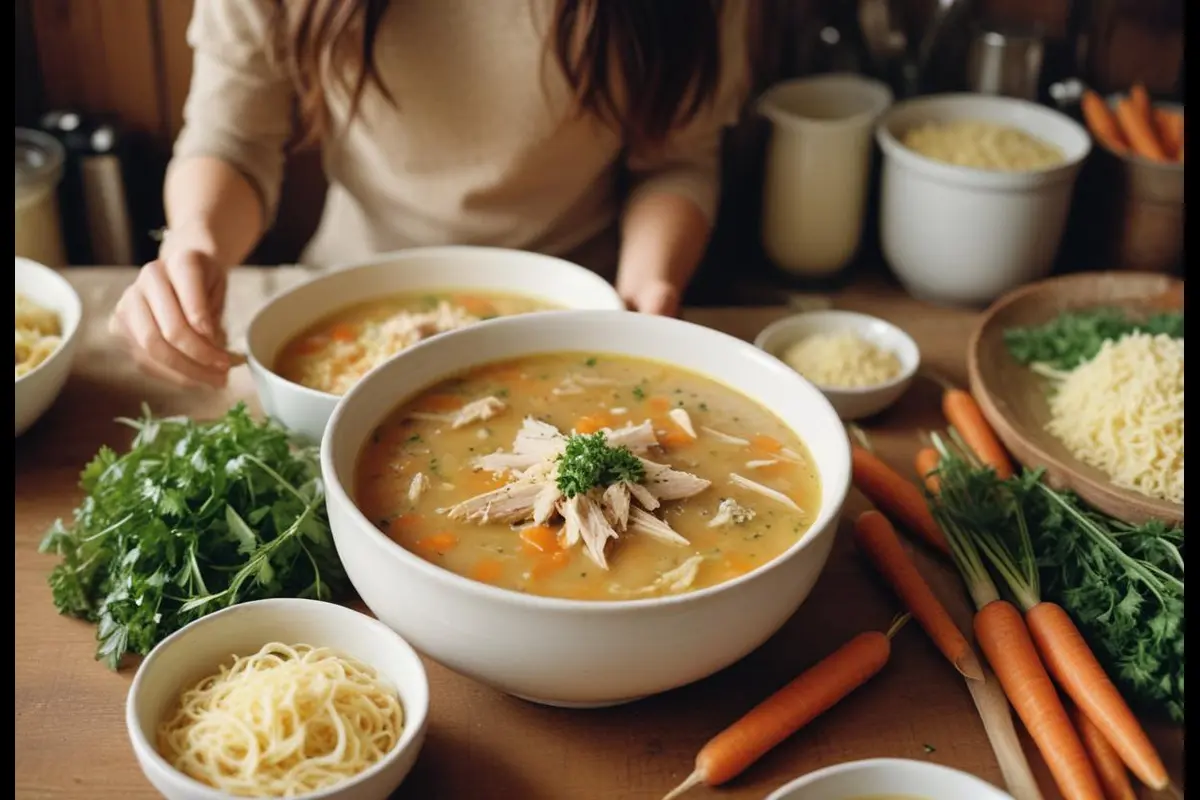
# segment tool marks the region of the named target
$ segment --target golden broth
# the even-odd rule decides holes
[[[323,318],[289,341],[276,359],[275,372],[287,380],[317,390],[339,395],[345,393],[368,371],[402,350],[429,336],[495,317],[555,309],[551,304],[514,294],[444,290],[400,294],[347,307]]]
[[[418,556],[462,576],[530,594],[588,600],[619,600],[660,595],[677,590],[658,584],[663,575],[697,556],[702,558],[687,591],[707,587],[733,579],[781,555],[804,535],[820,510],[820,485],[815,466],[803,443],[778,418],[737,391],[698,374],[656,362],[616,355],[570,353],[529,357],[490,365],[434,386],[395,411],[379,426],[360,455],[355,483],[357,506],[391,538]],[[712,482],[705,490],[687,499],[666,502],[654,513],[688,541],[686,545],[667,542],[629,530],[607,544],[607,569],[600,568],[580,546],[565,547],[562,519],[543,526],[451,520],[445,509],[505,484],[508,479],[474,467],[474,458],[500,451],[509,452],[527,416],[554,426],[564,434],[617,428],[650,420],[658,443],[643,457]],[[452,414],[469,402],[493,396],[506,406],[495,417],[454,429],[436,414]],[[754,514],[751,520],[711,526],[725,498]],[[733,472],[784,495],[781,502],[731,482]],[[670,414],[673,408],[686,410],[697,438],[693,439]],[[418,472],[428,479],[428,488],[413,501],[408,493]],[[741,444],[726,440],[722,435],[742,438]]]

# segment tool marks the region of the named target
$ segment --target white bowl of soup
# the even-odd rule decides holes
[[[768,796],[765,800],[1014,800],[1009,794],[970,774],[933,763],[904,759],[879,758],[844,763],[824,768],[794,780]]]
[[[1041,105],[1013,98],[972,94],[947,94],[916,98],[894,105],[882,116],[875,133],[884,157],[881,184],[880,234],[883,253],[900,282],[916,298],[949,305],[985,305],[1014,287],[1045,277],[1050,272],[1061,243],[1079,169],[1092,148],[1086,129],[1065,115]]]
[[[422,661],[413,649],[389,628],[364,614],[336,604],[306,599],[276,598],[235,605],[195,620],[158,644],[140,665],[126,699],[126,723],[134,752],[147,779],[167,800],[224,800],[233,796],[292,797],[304,800],[381,800],[390,796],[412,769],[425,739],[430,693]]]
[[[381,255],[368,262],[332,271],[274,297],[258,311],[247,330],[248,361],[264,411],[300,435],[318,442],[338,398],[365,374],[408,346],[431,336],[494,317],[550,310],[575,309],[621,310],[625,306],[610,283],[582,267],[551,256],[491,247],[451,246],[414,249]]]
[[[51,268],[22,257],[15,257],[15,317],[16,339],[15,366],[15,436],[19,437],[47,411],[59,395],[69,376],[80,336],[82,317],[82,304],[78,294],[63,276]]]
[[[850,480],[849,441],[834,409],[818,389],[773,357],[731,336],[684,321],[627,312],[576,311],[534,314],[485,322],[417,345],[368,375],[339,402],[322,442],[321,455],[331,525],[340,557],[358,593],[377,616],[423,652],[454,670],[515,696],[549,705],[591,707],[627,702],[705,678],[753,651],[784,624],[808,595],[827,561]]]

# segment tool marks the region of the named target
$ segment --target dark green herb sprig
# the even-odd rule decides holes
[[[588,435],[573,434],[569,437],[562,453],[557,460],[556,482],[560,492],[567,498],[587,492],[593,488],[604,487],[620,481],[639,482],[644,475],[644,468],[640,460],[625,446],[609,447],[605,434],[601,431]]]
[[[279,596],[331,599],[347,585],[328,527],[316,449],[293,447],[285,430],[275,424],[256,422],[241,403],[214,422],[197,422],[185,417],[155,418],[146,407],[140,420],[118,419],[137,431],[128,453],[121,455],[104,446],[83,471],[80,484],[86,494],[71,523],[54,522],[40,548],[62,559],[48,577],[58,612],[98,623],[96,657],[115,670],[126,653],[144,654],[169,634],[207,613],[248,600]]]
[[[1004,332],[1005,343],[1010,354],[1022,365],[1042,364],[1060,372],[1070,371],[1095,357],[1105,341],[1118,339],[1130,333],[1166,334],[1175,338],[1183,338],[1183,314],[1178,312],[1163,312],[1138,320],[1131,319],[1123,311],[1113,308],[1099,308],[1087,311],[1064,313],[1044,325],[1012,328]]]
[[[1166,715],[1176,722],[1184,721],[1184,581],[1183,530],[1155,522],[1132,526],[1091,510],[1071,493],[1055,491],[1042,481],[1042,470],[1027,470],[1003,482],[991,471],[968,462],[965,449],[942,446],[939,469],[940,499],[931,502],[941,516],[966,529],[1004,579],[1003,584],[1024,603],[1039,596],[1057,603],[1069,612],[1095,654],[1131,704]]]

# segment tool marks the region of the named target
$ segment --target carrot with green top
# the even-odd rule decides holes
[[[1093,90],[1086,90],[1083,95],[1081,105],[1086,124],[1090,132],[1101,144],[1114,153],[1124,154],[1129,152],[1129,145],[1109,105]]]
[[[936,496],[940,490],[940,482],[936,473],[941,458],[933,447],[924,447],[917,452],[914,461],[915,470],[924,483],[928,491]]]
[[[943,414],[951,426],[955,428],[974,454],[987,466],[991,467],[1001,480],[1009,478],[1014,474],[1013,467],[1006,450],[985,418],[979,405],[970,393],[962,389],[948,388],[943,395]]]
[[[930,498],[930,508],[944,530],[956,564],[977,610],[973,620],[975,637],[1012,705],[1036,744],[1065,800],[1095,800],[1103,796],[1101,785],[1089,758],[1031,638],[1021,613],[1012,603],[1002,599],[984,564],[974,539],[961,528],[942,500]],[[933,441],[943,459],[942,498],[955,487],[948,486],[944,468],[949,457],[947,448],[936,434]]]
[[[851,426],[850,431],[861,442],[851,447],[853,483],[875,506],[928,544],[944,554],[951,553],[945,537],[932,516],[919,488],[913,483],[905,479],[867,448],[869,443],[861,430],[855,426]]]
[[[891,654],[891,640],[907,621],[910,615],[905,614],[896,621],[886,633],[871,631],[860,634],[776,692],[708,742],[696,755],[694,771],[679,785],[662,799],[673,800],[699,784],[715,786],[732,780],[773,748],[869,680],[885,666]]]
[[[1074,622],[1058,604],[1041,600],[1038,567],[1022,505],[1009,484],[984,478],[938,438],[934,438],[942,459],[940,504],[948,536],[953,528],[959,537],[977,547],[1004,582],[1024,615],[1023,628],[1049,674],[1097,727],[1137,777],[1156,792],[1169,786],[1169,775],[1151,741],[1085,641]],[[1008,519],[976,519],[977,497],[985,490],[1007,508]],[[1075,509],[1039,482],[1031,491],[1041,491],[1048,502],[1059,504],[1064,514],[1080,515]],[[981,637],[979,641],[990,661],[993,656]],[[1140,568],[1130,559],[1129,569]]]
[[[970,645],[905,551],[894,529],[888,519],[877,511],[866,511],[858,517],[854,529],[856,543],[942,653],[963,676],[972,680],[984,680],[982,668]]]

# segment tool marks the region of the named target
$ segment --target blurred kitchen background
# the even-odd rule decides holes
[[[1183,0],[751,0],[762,4],[761,26],[754,32],[755,94],[789,77],[827,72],[860,72],[888,83],[898,100],[920,93],[970,90],[1027,97],[1079,117],[1076,103],[1080,84],[1108,95],[1141,81],[1156,100],[1182,100],[1184,88]],[[16,125],[44,131],[62,142],[66,156],[58,189],[66,264],[140,264],[151,257],[157,245],[147,233],[162,226],[161,184],[172,141],[179,129],[192,64],[184,33],[193,9],[193,0],[16,0]],[[760,228],[766,125],[755,112],[752,99],[743,120],[727,137],[723,202],[709,257],[693,291],[693,303],[762,302],[806,283],[772,268],[762,251]],[[316,226],[325,190],[317,151],[293,156],[277,221],[249,263],[282,264],[293,262]],[[1087,251],[1088,197],[1077,197],[1058,269],[1105,269],[1104,254]],[[860,272],[882,273],[872,201],[869,206],[857,261],[835,279],[844,282]],[[1000,32],[1001,51],[980,55],[982,35]],[[18,136],[18,173],[22,145]]]

